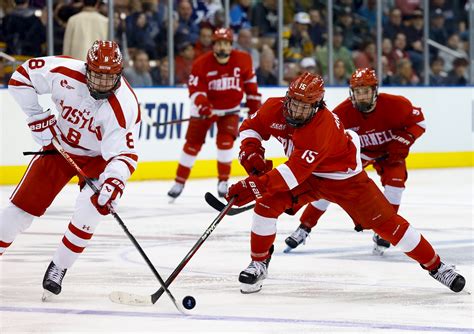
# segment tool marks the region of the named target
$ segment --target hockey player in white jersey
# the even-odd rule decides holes
[[[122,76],[122,58],[118,45],[111,41],[96,41],[88,51],[86,63],[68,57],[54,56],[31,59],[19,66],[9,82],[8,89],[27,117],[27,122],[35,141],[45,150],[55,150],[50,141],[55,137],[88,177],[94,180],[100,192],[98,196],[79,178],[80,193],[77,198],[73,215],[43,279],[44,299],[61,292],[62,281],[65,274],[85,248],[102,216],[109,213],[107,208],[110,204],[115,209],[124,189],[125,183],[137,166],[138,157],[135,146],[140,120],[139,105],[133,90]],[[9,204],[0,213],[0,256],[9,247],[18,235],[30,226],[34,218],[42,216],[60,191],[77,173],[60,154],[44,155],[39,154],[32,159],[20,183],[11,195]],[[50,94],[57,111],[56,117],[50,110],[44,110],[38,102],[38,95]]]

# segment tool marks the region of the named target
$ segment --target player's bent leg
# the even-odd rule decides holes
[[[233,154],[233,150],[232,147],[228,148],[219,148],[218,144],[217,155],[218,182],[217,189],[219,197],[223,197],[227,194],[228,188],[228,181],[231,171],[231,166]]]
[[[238,131],[238,124],[239,118],[235,115],[228,115],[220,118],[217,122],[218,133],[216,137],[217,155],[218,184],[217,189],[219,197],[224,197],[228,189],[228,181],[231,171],[231,165],[234,155],[233,148],[234,142],[237,137]]]
[[[395,246],[401,250],[407,255],[419,263],[424,269],[428,270],[431,276],[455,292],[459,292],[464,288],[465,280],[463,276],[456,272],[454,267],[444,264],[430,243],[413,227],[403,218],[398,215],[396,215],[387,221],[374,229],[374,231]]]
[[[82,189],[77,199],[74,213],[60,244],[57,249],[43,279],[43,287],[46,291],[43,300],[47,300],[51,293],[56,295],[61,292],[62,282],[67,269],[71,267],[86,247],[100,221],[102,216],[93,205],[90,200],[93,193],[92,189],[87,186]]]
[[[312,229],[317,223],[319,219],[325,212],[330,203],[329,201],[322,199],[321,200],[315,201],[308,204],[303,213],[300,219],[300,225],[290,236],[285,239],[285,242],[288,247],[284,251],[286,254],[300,245],[304,244]]]
[[[169,190],[167,194],[170,198],[170,202],[173,202],[176,198],[180,196],[184,188],[185,183],[189,177],[192,168],[194,164],[198,154],[201,150],[202,144],[192,143],[187,141],[184,146],[180,158],[176,174],[175,182],[171,189]]]
[[[18,234],[24,231],[31,226],[34,216],[24,211],[16,206],[10,202],[0,213],[0,257],[12,243],[14,241]]]

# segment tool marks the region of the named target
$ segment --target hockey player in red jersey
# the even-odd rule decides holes
[[[219,28],[213,32],[213,50],[204,54],[194,62],[188,83],[189,93],[191,101],[191,118],[186,135],[186,139],[180,159],[176,174],[175,183],[168,193],[172,201],[180,195],[189,176],[193,165],[205,141],[206,134],[214,122],[217,126],[216,144],[217,148],[218,194],[222,197],[227,191],[227,183],[231,170],[231,164],[233,156],[233,144],[238,135],[239,116],[238,112],[245,91],[246,97],[246,105],[249,109],[249,115],[253,114],[261,105],[261,96],[258,92],[257,82],[250,55],[242,51],[232,49],[233,35],[231,29],[225,28]]]
[[[236,206],[241,206],[256,200],[250,237],[251,251],[251,261],[248,267],[240,273],[241,293],[252,293],[260,290],[267,275],[277,229],[276,226],[278,217],[287,210],[296,211],[307,203],[323,198],[339,205],[351,216],[357,229],[371,229],[416,261],[433,277],[456,293],[464,289],[465,279],[450,266],[444,264],[429,242],[403,218],[396,213],[393,207],[363,169],[360,154],[360,142],[356,133],[350,130],[345,130],[339,118],[327,109],[324,102],[324,83],[320,76],[306,72],[291,82],[286,97],[269,98],[253,117],[244,121],[240,128],[240,135],[242,139],[241,153],[245,151],[247,156],[260,150],[261,142],[273,137],[280,141],[284,148],[288,160],[283,164],[259,176],[253,175],[232,185],[225,197],[228,201],[234,197]]]
[[[17,68],[9,82],[9,91],[26,115],[28,124],[34,139],[45,150],[55,150],[51,143],[53,138],[57,139],[66,151],[89,178],[93,179],[100,191],[98,196],[79,176],[80,192],[76,200],[75,209],[66,231],[44,275],[43,284],[45,291],[43,300],[61,292],[62,281],[66,273],[86,247],[103,215],[109,214],[108,206],[116,207],[124,189],[127,180],[136,169],[138,158],[135,146],[140,121],[139,104],[132,89],[122,76],[122,56],[118,45],[112,41],[96,41],[88,51],[86,63],[67,57],[46,57],[30,59]],[[61,155],[44,155],[38,154],[31,161],[20,183],[11,195],[9,204],[0,213],[0,256],[4,253],[18,235],[30,226],[34,218],[42,216],[62,189],[77,173]],[[38,95],[50,94],[57,111],[56,117],[49,109],[45,111],[38,102]]]
[[[380,176],[386,197],[397,213],[407,178],[407,172],[405,160],[413,143],[425,132],[425,123],[423,114],[420,108],[413,106],[410,101],[403,97],[384,93],[378,94],[378,82],[374,69],[363,68],[355,71],[350,80],[350,97],[337,106],[333,111],[346,129],[354,130],[359,136],[361,141],[361,156],[364,167],[372,165]],[[319,200],[308,205],[300,219],[300,226],[285,240],[289,251],[303,243],[310,232],[329,205],[328,200]],[[373,237],[374,244],[373,253],[382,256],[384,252],[391,244],[375,233]]]

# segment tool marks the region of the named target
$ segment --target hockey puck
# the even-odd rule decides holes
[[[182,303],[185,308],[189,310],[194,308],[196,304],[196,301],[194,297],[192,296],[187,296],[183,298]]]

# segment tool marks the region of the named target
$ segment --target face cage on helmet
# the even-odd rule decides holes
[[[320,101],[313,104],[304,102],[291,98],[290,98],[287,93],[284,105],[284,109],[283,113],[285,118],[289,125],[296,127],[300,127],[304,125],[310,121],[313,117],[320,105]]]
[[[373,107],[375,106],[378,94],[378,90],[377,86],[369,86],[373,89],[372,97],[371,101],[368,103],[361,103],[356,100],[353,88],[349,88],[351,103],[352,101],[353,106],[360,112],[367,114],[371,113],[375,108]],[[357,88],[359,87],[354,87]]]
[[[115,74],[108,74],[98,73],[88,69],[86,71],[87,82],[87,86],[92,97],[97,100],[106,99],[117,89],[120,83],[121,73]]]

